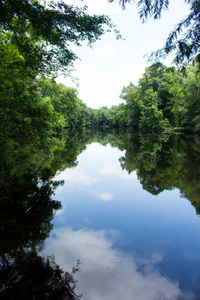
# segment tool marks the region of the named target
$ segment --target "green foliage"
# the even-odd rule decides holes
[[[168,68],[160,63],[156,63],[145,69],[145,72],[139,82],[138,86],[134,86],[131,82],[127,87],[123,87],[120,97],[127,102],[126,103],[111,107],[107,113],[107,117],[104,118],[103,124],[118,127],[128,127],[152,129],[157,128],[164,125],[169,126],[175,123],[175,97],[177,96],[180,86],[180,76],[178,76],[178,71],[172,68]],[[101,110],[97,110],[97,115],[98,117]]]
[[[123,87],[120,97],[127,102],[116,106],[112,106],[109,110],[106,106],[96,110],[88,109],[88,116],[87,125],[99,127],[130,127],[151,130],[172,129],[176,127],[196,132],[200,132],[199,84],[199,67],[197,62],[185,68],[184,72],[173,68],[168,68],[160,63],[156,63],[146,68],[144,73],[139,80],[137,87],[131,83],[126,87]]]
[[[200,118],[199,120],[200,112],[200,76],[199,72],[198,67],[197,65],[191,65],[190,67],[185,70],[185,76],[183,79],[183,84],[184,88],[182,91],[181,95],[183,100],[182,99],[181,121],[181,125],[189,129],[191,129],[198,132],[200,131]]]
[[[127,123],[127,110],[126,105],[122,103],[117,107],[111,107],[110,111],[111,113],[111,118],[110,116],[111,121],[111,125],[119,127],[125,127]]]
[[[127,123],[127,109],[126,105],[122,103],[123,104],[121,104],[117,106],[113,106],[109,109],[106,107],[105,106],[98,109],[90,110],[91,111],[91,115],[90,116],[91,120],[90,124],[93,126],[98,127],[125,127]]]
[[[128,87],[124,87],[120,97],[126,102],[110,108],[104,107],[97,109],[88,108],[78,97],[76,89],[67,87],[41,75],[46,73],[50,77],[56,76],[59,70],[65,71],[69,70],[76,56],[69,48],[69,44],[73,43],[79,46],[83,40],[88,40],[90,45],[104,33],[103,24],[112,29],[114,27],[106,16],[87,16],[85,9],[80,9],[61,2],[53,2],[43,5],[38,1],[28,0],[24,1],[20,0],[14,2],[10,0],[0,2],[1,14],[0,19],[1,28],[0,33],[0,69],[1,73],[0,84],[0,113],[1,117],[0,132],[2,138],[29,139],[44,146],[51,142],[52,134],[61,133],[64,127],[77,128],[85,126],[108,127],[133,127],[154,130],[161,127],[179,126],[196,131],[200,131],[199,105],[198,101],[199,97],[199,78],[196,72],[198,64],[186,70],[187,79],[177,70],[173,68],[168,68],[159,62],[155,63],[146,69],[137,87],[130,83]],[[155,8],[154,17],[158,17],[164,6],[151,2],[145,2],[146,12],[142,15],[147,17],[150,11]],[[138,5],[144,4],[142,0]]]
[[[124,117],[126,120],[126,126],[131,127],[151,129],[161,128],[178,127],[182,126],[183,129],[188,129],[196,132],[200,131],[199,106],[199,80],[198,64],[196,63],[189,66],[185,69],[184,73],[174,68],[168,68],[160,63],[156,63],[145,69],[145,72],[140,79],[137,87],[130,83],[127,87],[123,87],[120,97],[127,102],[124,111]]]
[[[42,6],[42,1],[32,0],[19,0],[15,1],[11,0],[0,0],[0,70],[1,74],[0,83],[0,114],[1,118],[0,131],[0,135],[5,139],[11,138],[20,139],[29,139],[36,143],[40,143],[44,147],[51,141],[53,133],[61,132],[63,127],[80,127],[85,125],[85,118],[86,114],[82,113],[80,101],[77,96],[77,90],[63,86],[65,85],[58,85],[52,80],[43,78],[38,81],[38,76],[47,75],[50,77],[55,77],[60,73],[68,75],[77,56],[71,49],[72,45],[80,46],[83,41],[87,41],[90,46],[104,34],[106,30],[113,31],[120,37],[118,33],[108,17],[103,15],[90,15],[86,13],[86,8],[81,9],[72,5],[68,5],[61,1],[55,1],[45,2]]]
[[[81,105],[80,107],[81,100],[78,99],[77,94],[77,90],[73,88],[66,87],[65,85],[56,83],[55,80],[46,78],[45,77],[41,77],[40,81],[41,91],[41,96],[44,98],[48,98],[53,106],[55,110],[59,115],[61,119],[64,122],[61,122],[64,127],[78,127],[83,126],[85,121],[82,115],[81,110]]]
[[[10,41],[10,32],[6,34],[0,34],[0,70],[1,74],[0,83],[0,112],[1,118],[0,131],[2,136],[7,137],[13,136],[22,137],[25,139],[35,139],[35,140],[39,139],[44,141],[51,132],[54,125],[58,120],[57,114],[56,114],[50,101],[45,98],[42,99],[39,92],[35,72],[30,68],[25,66],[25,60],[20,54],[17,47]]]
[[[24,57],[27,64],[38,73],[46,74],[56,76],[61,71],[64,73],[68,72],[74,61],[77,57],[75,53],[69,48],[72,43],[79,47],[82,41],[87,40],[89,45],[96,41],[105,32],[104,25],[108,28],[115,31],[114,26],[110,23],[110,19],[103,15],[95,15],[91,16],[86,13],[86,8],[81,9],[65,3],[61,1],[56,2],[50,1],[42,5],[40,1],[28,0],[24,1],[20,0],[15,1],[9,0],[4,1],[0,0],[0,7],[1,12],[0,21],[0,25],[4,33],[10,31],[12,38],[12,43],[16,45],[20,53]]]
[[[140,119],[139,128],[142,129],[152,129],[160,127],[162,123],[162,117],[163,115],[161,110],[158,110],[157,103],[157,92],[153,92],[153,90],[152,89],[148,89],[145,94],[143,102],[141,99],[138,103],[140,110],[141,115]]]
[[[140,114],[138,103],[138,87],[134,86],[131,82],[127,87],[123,87],[120,97],[124,100],[126,101],[127,120],[127,126],[130,127],[138,127]]]
[[[139,82],[138,82],[140,90],[140,97],[143,97],[145,93],[148,89],[153,89],[154,93],[155,91],[157,92],[159,87],[160,81],[163,77],[163,76],[167,69],[167,67],[162,64],[163,63],[158,62],[154,64],[153,64],[145,69],[145,73],[143,74],[141,79],[139,79]]]
[[[156,58],[160,57],[164,57],[170,53],[170,52],[175,51],[175,57],[173,61],[174,62],[179,65],[186,65],[189,61],[194,61],[199,53],[200,49],[199,39],[200,39],[199,17],[200,11],[200,4],[199,0],[188,0],[187,2],[190,6],[190,13],[185,19],[178,23],[174,29],[169,35],[165,44],[164,47],[153,54]]]
[[[168,68],[160,63],[156,63],[145,69],[145,72],[142,77],[139,81],[139,99],[143,99],[145,94],[147,90],[151,88],[155,93],[156,91],[158,96],[157,101],[158,109],[163,111],[163,118],[168,120],[169,124],[175,125],[175,121],[174,117],[175,109],[172,114],[172,111],[174,107],[175,98],[177,95],[180,88],[181,80],[181,74],[178,74],[178,71],[173,68]]]
[[[104,126],[109,125],[108,117],[109,111],[107,107],[105,106],[103,107],[101,107],[98,111],[98,118],[97,120],[98,126]]]

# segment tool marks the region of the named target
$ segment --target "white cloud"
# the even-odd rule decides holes
[[[103,175],[113,174],[117,173],[118,170],[115,169],[117,169],[116,166],[108,165],[110,166],[105,166],[100,169],[99,172]]]
[[[97,56],[95,55],[99,56],[100,55],[105,56],[109,56],[113,54],[115,50],[112,46],[108,45],[107,46],[101,47],[98,52],[94,55]]]
[[[108,146],[103,146],[98,143],[95,142],[93,143],[88,146],[87,147],[87,152],[95,153],[95,155],[96,155],[106,152],[108,147],[110,146],[106,145]]]
[[[178,283],[173,281],[159,273],[157,266],[162,259],[162,255],[156,252],[149,260],[140,258],[140,265],[146,265],[144,272],[138,271],[138,265],[132,256],[121,253],[112,248],[114,241],[119,235],[113,231],[106,231],[82,230],[74,231],[69,228],[61,228],[53,231],[54,238],[47,239],[46,248],[43,254],[48,255],[53,252],[57,262],[65,271],[68,264],[69,271],[79,258],[81,262],[81,271],[76,274],[76,279],[78,280],[77,293],[83,293],[83,300],[119,300],[123,299],[152,300],[176,300],[180,299],[185,300],[190,300],[195,299],[192,294],[183,293],[180,289]]]
[[[129,174],[125,171],[122,171],[120,166],[114,165],[116,166],[110,165],[106,165],[99,169],[99,171],[101,174],[105,176],[106,175],[114,175],[119,178],[121,179],[128,180],[133,180],[133,179],[137,180],[137,176],[136,172],[131,172],[133,173]]]
[[[63,213],[65,209],[65,206],[62,206],[62,208],[58,210],[55,211],[55,215],[57,216],[61,216]]]
[[[98,197],[102,200],[106,202],[109,202],[113,197],[113,195],[109,193],[105,192],[104,192],[100,194],[99,195]]]
[[[88,195],[93,197],[101,199],[102,201],[109,202],[113,197],[114,196],[110,193],[106,192],[98,193],[97,191],[93,190],[92,190],[88,192]]]
[[[56,190],[58,191],[63,189],[63,188],[68,186],[73,187],[81,188],[84,186],[90,186],[98,181],[98,180],[86,174],[86,172],[81,169],[75,168],[77,169],[67,169],[60,174],[55,177],[56,180],[64,180],[65,182],[65,183],[64,187],[60,187]]]

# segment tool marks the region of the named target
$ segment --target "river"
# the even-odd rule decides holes
[[[68,147],[70,135],[65,145],[65,154],[62,158],[62,164],[53,168],[53,162],[46,169],[54,169],[53,180],[57,182],[64,181],[64,184],[56,186],[55,195],[49,195],[60,204],[54,207],[49,203],[36,211],[53,207],[53,217],[47,217],[42,214],[39,219],[40,225],[34,237],[34,227],[24,229],[29,238],[24,238],[24,233],[19,230],[11,236],[14,240],[18,239],[18,243],[9,243],[9,253],[17,250],[21,243],[22,248],[37,247],[38,255],[45,257],[54,254],[55,262],[65,271],[69,271],[80,261],[80,269],[74,276],[77,281],[75,292],[83,295],[82,300],[133,300],[200,299],[200,220],[199,216],[200,202],[200,158],[199,137],[170,134],[141,134],[130,132],[115,132],[108,130],[93,134],[77,135],[77,140]],[[30,216],[30,213],[26,220],[27,210],[24,210],[22,228]],[[33,236],[35,245],[30,245]],[[42,201],[37,194],[38,204]],[[42,187],[41,182],[37,182],[37,186]],[[61,155],[56,151],[54,157]]]

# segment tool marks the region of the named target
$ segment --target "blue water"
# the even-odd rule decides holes
[[[48,255],[54,253],[57,263],[65,270],[69,270],[75,265],[77,260],[81,261],[81,271],[76,274],[77,283],[77,293],[82,293],[84,300],[123,300],[192,299],[200,299],[200,219],[197,215],[194,208],[187,199],[181,198],[179,190],[175,189],[163,192],[156,196],[144,191],[135,171],[130,174],[120,166],[119,158],[124,155],[124,152],[110,146],[103,146],[97,143],[92,143],[78,156],[78,166],[72,169],[68,169],[57,175],[55,179],[65,179],[65,185],[57,189],[55,199],[61,201],[63,208],[57,212],[53,222],[54,226],[50,236],[46,241],[46,246],[43,253]]]

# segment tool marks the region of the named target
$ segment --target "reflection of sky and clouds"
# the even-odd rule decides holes
[[[135,299],[139,300],[182,299],[195,299],[192,294],[187,293],[183,294],[178,285],[178,283],[173,281],[166,277],[161,275],[157,268],[157,264],[162,260],[162,255],[155,251],[149,259],[140,259],[139,262],[134,261],[133,256],[124,254],[113,248],[113,240],[118,237],[117,232],[112,232],[88,230],[82,230],[74,231],[70,228],[61,228],[55,230],[52,238],[47,243],[45,253],[50,254],[52,251],[56,257],[56,262],[62,267],[72,268],[76,263],[78,257],[81,261],[81,271],[75,275],[78,282],[78,292],[83,293],[83,299],[92,300],[98,300],[102,299],[107,300]],[[137,265],[143,266],[143,270],[139,271]],[[107,235],[110,237],[108,240]]]
[[[58,175],[56,179],[65,179],[65,185],[57,190],[56,199],[62,201],[63,210],[58,212],[54,221],[54,229],[46,243],[45,253],[49,254],[54,253],[56,257],[56,261],[64,269],[68,260],[70,268],[79,258],[81,262],[81,272],[77,274],[79,291],[84,294],[83,300],[120,299],[195,299],[192,295],[182,291],[197,289],[197,282],[199,278],[200,256],[200,240],[199,219],[195,214],[195,210],[187,200],[180,198],[178,190],[166,191],[157,196],[152,195],[142,189],[135,172],[129,175],[120,167],[119,158],[125,154],[117,149],[93,143],[78,158],[79,165],[73,169],[68,169]]]

